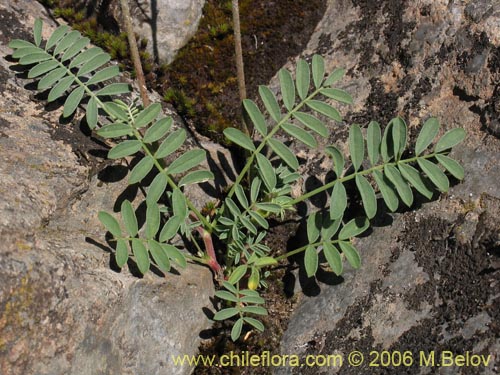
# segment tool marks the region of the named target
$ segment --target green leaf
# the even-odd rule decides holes
[[[234,324],[232,329],[231,332],[231,338],[233,341],[237,341],[241,334],[243,323],[244,322],[242,318],[239,318]]]
[[[162,138],[170,129],[174,120],[170,117],[164,117],[159,120],[154,124],[146,130],[143,141],[146,143],[152,143]]]
[[[340,226],[341,222],[341,218],[335,219],[331,219],[329,215],[324,215],[323,222],[323,224],[321,232],[321,237],[323,241],[325,241],[331,239],[337,232]]]
[[[138,239],[132,239],[132,250],[139,270],[143,275],[149,271],[150,265],[149,255],[148,251],[142,242]]]
[[[380,152],[381,134],[381,130],[380,125],[376,122],[373,121],[369,123],[367,131],[367,150],[371,165],[373,166],[377,164],[379,160]]]
[[[393,187],[388,179],[381,172],[376,170],[373,173],[374,178],[378,186],[384,200],[384,201],[391,212],[396,211],[399,205],[399,200],[397,195]]]
[[[353,100],[351,96],[346,92],[342,90],[333,88],[325,88],[320,91],[320,93],[327,97],[335,100],[342,103],[348,104],[352,104]]]
[[[90,39],[86,37],[79,37],[82,35],[78,35],[79,39],[76,40],[64,53],[60,60],[62,62],[66,61],[72,58],[79,53],[82,52],[85,47],[90,43]]]
[[[442,192],[448,191],[449,187],[449,181],[444,173],[438,166],[427,160],[423,159],[418,159],[417,161],[419,166],[425,173],[436,187]]]
[[[131,155],[132,155],[139,151],[142,147],[142,143],[138,140],[127,140],[115,146],[110,150],[108,154],[108,158],[113,159],[117,159]]]
[[[102,49],[98,47],[91,47],[78,55],[70,62],[69,66],[70,70],[82,64],[86,63],[90,61],[94,58],[99,55],[101,55],[104,53]]]
[[[103,53],[94,57],[89,61],[88,61],[81,66],[77,73],[77,76],[81,77],[99,68],[110,61],[111,58],[109,54]]]
[[[153,258],[155,263],[162,272],[167,273],[170,271],[171,266],[169,258],[165,250],[161,244],[153,240],[149,240],[148,243],[150,252]]]
[[[249,203],[244,190],[242,186],[238,184],[239,185],[236,185],[234,190],[235,192],[236,197],[237,197],[239,202],[244,209],[246,209],[249,207]]]
[[[40,18],[35,19],[34,28],[33,35],[34,33],[34,39],[36,46],[40,46],[40,45],[42,38],[42,30],[43,24]]]
[[[254,224],[246,217],[244,216],[240,216],[239,219],[246,229],[251,233],[255,235],[257,235],[258,231]]]
[[[437,143],[435,148],[435,152],[441,152],[451,148],[460,143],[464,140],[466,135],[465,130],[460,128],[456,128],[448,131],[441,137]]]
[[[238,302],[238,298],[234,295],[232,293],[225,291],[216,291],[215,294],[215,296],[221,299],[226,300],[232,302]]]
[[[303,101],[307,96],[309,90],[310,82],[310,75],[309,66],[305,60],[299,59],[296,70],[296,79],[297,91],[300,97]]]
[[[161,144],[155,154],[155,159],[160,159],[165,157],[176,151],[186,140],[186,131],[183,129],[177,129],[170,134]]]
[[[245,149],[251,151],[255,151],[255,147],[250,137],[245,134],[239,130],[235,128],[226,128],[223,132],[226,138],[232,142]]]
[[[341,275],[343,270],[343,263],[341,257],[341,256],[338,250],[334,245],[329,242],[325,242],[323,245],[323,252],[328,263],[331,268],[336,275]]]
[[[59,98],[70,88],[74,81],[74,77],[70,76],[62,78],[54,87],[53,87],[49,93],[47,100],[49,102],[51,102]]]
[[[261,203],[256,203],[256,207],[261,210],[273,213],[280,213],[281,211],[281,207],[277,204],[273,203],[259,202]]]
[[[164,225],[160,233],[160,234],[159,238],[160,242],[164,242],[168,241],[175,236],[181,224],[181,218],[177,216],[172,216]]]
[[[273,265],[277,265],[279,263],[272,257],[260,257],[262,258],[258,258],[254,263],[255,266],[258,267],[265,267]]]
[[[202,149],[194,149],[188,151],[175,160],[171,163],[167,170],[169,174],[175,174],[184,172],[196,166],[205,161],[206,157],[206,151]]]
[[[15,50],[15,49],[28,48],[36,48],[36,46],[30,42],[20,39],[14,39],[9,42],[8,47]]]
[[[304,125],[310,129],[323,137],[328,137],[328,131],[326,127],[320,120],[309,114],[308,114],[301,112],[296,112],[292,115]]]
[[[81,35],[78,31],[74,30],[65,35],[61,41],[57,43],[56,47],[55,47],[53,55],[55,56],[65,51],[69,48],[74,45],[77,40],[77,39],[81,37]]]
[[[409,165],[405,164],[399,164],[398,167],[401,174],[417,191],[428,199],[431,199],[433,195],[433,191],[428,188],[418,170]]]
[[[159,229],[160,223],[160,214],[159,207],[156,203],[152,202],[148,202],[146,212],[146,219],[145,236],[149,239],[153,239],[156,235]]]
[[[179,181],[178,186],[180,187],[193,184],[197,184],[205,182],[214,179],[214,175],[211,171],[205,170],[198,170],[196,171],[190,172],[187,174]]]
[[[259,88],[259,94],[267,110],[270,115],[276,122],[280,121],[281,117],[282,117],[280,107],[274,94],[267,86],[260,85]]]
[[[225,199],[225,203],[228,208],[235,218],[237,218],[241,215],[241,211],[236,204],[232,199],[228,197],[228,198]]]
[[[258,330],[258,331],[263,332],[265,329],[264,325],[259,320],[249,317],[244,317],[243,320],[247,323],[251,325]]]
[[[260,306],[244,306],[241,310],[242,312],[255,314],[258,315],[268,315],[268,313],[266,309]]]
[[[164,173],[159,173],[153,180],[149,186],[149,187],[146,200],[150,203],[154,203],[158,202],[158,201],[163,194],[166,188],[167,184],[167,178]]]
[[[340,68],[334,70],[325,81],[323,85],[325,87],[331,86],[333,84],[341,79],[344,75],[345,74],[345,70]]]
[[[103,88],[95,93],[96,96],[111,96],[116,95],[125,94],[130,92],[129,85],[130,84],[124,83],[114,83],[107,85]]]
[[[122,233],[118,222],[113,216],[106,212],[102,211],[101,210],[98,214],[98,218],[100,221],[112,235],[116,238],[121,237]]]
[[[221,310],[216,313],[213,318],[214,320],[219,321],[225,320],[230,318],[238,314],[239,312],[239,310],[235,308],[228,308]]]
[[[103,107],[110,117],[117,119],[122,121],[129,122],[128,114],[126,109],[122,108],[122,106],[114,102],[105,102]]]
[[[32,45],[31,46],[19,48],[13,52],[12,57],[15,59],[19,59],[23,57],[28,56],[32,54],[38,54],[42,53],[45,56],[51,56],[44,53],[39,48]]]
[[[399,160],[403,152],[406,147],[407,135],[407,128],[406,124],[403,119],[397,117],[390,121],[393,123],[392,129],[393,147],[395,159]]]
[[[231,284],[234,285],[238,283],[245,275],[248,269],[248,265],[241,265],[239,266],[233,270],[227,281]]]
[[[399,171],[394,166],[390,165],[384,165],[384,172],[387,177],[390,181],[395,187],[399,195],[404,203],[409,207],[413,204],[413,194],[411,189],[406,182],[402,177]]]
[[[138,232],[138,224],[134,209],[132,205],[129,200],[124,200],[121,205],[121,214],[126,230],[131,237],[135,237]]]
[[[310,100],[306,102],[307,106],[314,110],[315,111],[324,115],[338,122],[342,122],[342,118],[338,110],[330,105],[321,101],[315,100]]]
[[[293,109],[295,102],[295,87],[293,79],[289,71],[285,69],[281,69],[278,74],[281,90],[283,101],[287,110],[291,111]]]
[[[161,244],[163,249],[167,254],[170,259],[171,260],[175,261],[179,266],[180,267],[184,269],[185,268],[187,264],[185,256],[174,246],[169,244]]]
[[[340,241],[339,244],[342,251],[349,263],[354,269],[358,269],[361,265],[361,259],[359,254],[355,247],[350,243],[348,242]]]
[[[362,176],[358,174],[355,178],[356,184],[361,196],[363,204],[364,209],[367,216],[370,219],[374,217],[377,211],[377,204],[375,192],[369,182]]]
[[[251,185],[250,194],[250,199],[252,203],[257,201],[257,200],[259,196],[260,189],[262,184],[260,178],[256,177],[257,178],[254,178]]]
[[[319,238],[321,226],[319,222],[320,216],[318,216],[316,212],[309,215],[307,221],[307,231],[308,241],[309,243],[313,243]]]
[[[28,78],[35,78],[48,72],[54,69],[59,66],[58,62],[57,61],[49,60],[50,61],[45,61],[40,63],[36,65],[32,68],[30,70],[28,73]]]
[[[223,281],[222,283],[223,287],[227,289],[232,293],[236,295],[237,295],[242,292],[237,290],[234,286],[226,281]]]
[[[48,40],[46,44],[45,49],[47,51],[59,42],[64,36],[69,29],[70,28],[66,25],[61,25],[52,33]]]
[[[292,170],[296,171],[299,167],[299,163],[295,155],[286,145],[279,141],[275,139],[269,139],[268,142],[271,148]]]
[[[140,128],[148,124],[156,119],[161,111],[161,104],[159,103],[155,103],[150,105],[139,113],[135,118],[134,123],[135,128]]]
[[[346,191],[344,186],[341,182],[337,182],[334,186],[332,193],[330,204],[330,218],[334,220],[341,218],[344,214],[345,210],[347,206],[347,196]]]
[[[345,160],[343,155],[337,147],[333,146],[330,146],[326,147],[325,152],[332,157],[333,163],[333,168],[337,178],[339,178],[342,176],[345,164]]]
[[[118,66],[109,66],[97,72],[88,80],[86,84],[88,85],[100,83],[110,79],[114,78],[120,74],[120,71]]]
[[[188,215],[188,211],[187,202],[186,198],[183,193],[180,189],[175,189],[172,194],[172,203],[174,215],[179,216],[183,221]]]
[[[103,127],[97,130],[97,134],[102,137],[107,138],[112,138],[124,136],[130,134],[132,131],[130,125],[123,123],[117,123],[115,124],[110,124]]]
[[[393,124],[391,121],[385,128],[381,143],[380,150],[381,155],[384,162],[387,162],[392,158],[393,148],[392,130]]]
[[[339,234],[339,240],[345,240],[357,236],[367,230],[369,226],[369,221],[365,218],[356,218],[349,221],[341,230]]]
[[[299,127],[288,123],[286,123],[281,126],[283,129],[285,131],[292,136],[303,143],[312,148],[316,148],[317,147],[317,143],[313,136],[311,134]]]
[[[276,175],[274,169],[268,159],[261,153],[256,154],[256,158],[259,169],[260,175],[267,187],[270,191],[276,187],[277,180]]]
[[[129,177],[128,184],[131,185],[140,182],[150,172],[154,165],[154,160],[151,156],[146,156],[140,160],[134,167],[131,172]]]
[[[439,121],[435,118],[429,118],[424,124],[417,139],[415,147],[415,153],[418,157],[431,143],[437,135],[439,131]]]
[[[351,126],[349,134],[349,147],[351,159],[354,167],[355,171],[358,171],[363,161],[364,157],[364,142],[361,130],[359,125],[355,124]]]
[[[86,117],[87,123],[90,129],[94,129],[97,125],[98,121],[98,109],[97,102],[95,98],[96,97],[91,97],[88,102],[86,109]]]
[[[270,228],[269,227],[269,225],[266,219],[264,218],[256,212],[254,211],[250,211],[249,214],[255,222],[263,228],[266,229]]]
[[[121,268],[127,263],[129,255],[127,243],[126,241],[122,239],[118,239],[116,244],[115,261],[119,268]]]
[[[304,264],[307,276],[311,277],[315,275],[318,267],[318,255],[315,247],[311,246],[308,246],[305,251],[304,260]]]
[[[34,53],[23,56],[19,59],[19,64],[24,65],[30,65],[36,63],[38,63],[51,59],[51,55],[48,54],[44,52],[36,52],[38,53]]]
[[[53,70],[46,75],[38,82],[37,89],[40,90],[44,90],[50,87],[59,80],[66,75],[66,68],[61,67],[54,70]]]
[[[437,154],[436,157],[440,164],[441,163],[449,173],[459,180],[462,180],[464,177],[464,173],[465,173],[463,168],[458,162],[451,158],[447,156],[441,154]]]
[[[255,127],[262,136],[267,136],[267,126],[266,121],[263,115],[257,106],[252,100],[248,99],[243,99],[243,105],[246,112],[249,116],[251,120]],[[253,142],[252,145],[253,147]]]
[[[313,81],[316,89],[320,88],[323,81],[324,76],[325,72],[325,63],[323,57],[319,55],[314,55],[312,59],[312,69]]]
[[[85,91],[85,87],[81,86],[73,90],[66,99],[65,103],[64,104],[63,117],[67,117],[71,116],[78,106],[83,98]]]

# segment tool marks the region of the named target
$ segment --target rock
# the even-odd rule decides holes
[[[129,0],[131,15],[133,19],[134,30],[140,37],[148,41],[147,49],[155,59],[163,63],[170,63],[174,58],[178,50],[182,48],[196,32],[202,13],[205,0],[184,0],[134,1]],[[121,8],[118,0],[113,0],[110,5],[111,13],[118,24],[122,25],[121,18]]]
[[[329,139],[322,141],[319,150],[307,150],[299,144],[294,146],[304,162],[302,169],[320,183],[331,167],[322,155],[323,146],[334,143],[345,151],[349,123],[359,123],[364,128],[372,119],[384,124],[399,114],[408,121],[411,144],[415,141],[420,126],[429,116],[437,117],[442,125],[442,131],[461,126],[467,131],[467,140],[452,153],[465,167],[465,180],[435,202],[420,202],[416,208],[393,216],[382,213],[375,219],[373,233],[355,241],[361,253],[363,265],[361,270],[346,270],[342,277],[326,276],[319,280],[301,280],[305,291],[300,305],[293,314],[280,348],[281,354],[298,354],[302,359],[309,354],[344,354],[343,368],[291,368],[274,369],[275,374],[362,373],[372,371],[364,364],[361,368],[349,367],[345,360],[352,349],[361,351],[368,362],[371,350],[410,351],[416,356],[420,351],[449,350],[462,355],[467,351],[492,356],[489,366],[477,370],[481,373],[497,373],[499,365],[499,319],[497,311],[499,288],[498,233],[500,212],[499,171],[498,108],[500,78],[498,28],[500,24],[500,2],[422,1],[392,1],[336,0],[331,2],[302,56],[308,59],[316,52],[325,57],[327,71],[342,67],[348,72],[339,85],[353,96],[355,105],[340,107],[345,117],[342,124],[328,122],[331,132]],[[429,373],[439,369],[394,367],[397,373]],[[319,296],[314,297],[308,289],[311,283]],[[278,81],[275,76],[270,85],[277,91]],[[451,374],[461,370],[452,366]],[[442,367],[438,373],[450,373]],[[284,67],[294,67],[294,61]]]
[[[27,0],[12,1],[0,0],[0,109],[0,190],[1,194],[0,211],[0,374],[188,374],[192,369],[187,366],[174,366],[171,355],[196,355],[201,333],[212,326],[209,318],[213,293],[212,275],[207,268],[193,265],[168,275],[151,273],[142,278],[138,277],[132,263],[121,270],[117,269],[103,229],[96,216],[99,210],[114,211],[124,198],[141,200],[139,191],[127,187],[124,177],[125,166],[103,160],[107,147],[83,134],[78,127],[79,114],[67,123],[60,123],[61,102],[44,106],[30,81],[17,74],[9,57],[11,50],[6,46],[12,38],[30,38],[34,17],[43,17],[45,37],[55,26],[39,3]]]

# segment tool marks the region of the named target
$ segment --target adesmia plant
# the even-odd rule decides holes
[[[132,100],[112,98],[129,93],[129,85],[111,81],[119,76],[119,68],[108,64],[110,56],[101,49],[89,45],[89,39],[66,26],[58,27],[46,42],[42,41],[42,24],[38,19],[34,27],[34,41],[11,40],[12,56],[21,64],[29,67],[28,77],[38,80],[38,90],[48,90],[47,102],[64,99],[63,117],[71,116],[79,106],[84,108],[87,125],[99,136],[114,142],[108,154],[109,159],[136,158],[141,159],[130,171],[127,183],[144,185],[145,176],[153,176],[145,189],[146,220],[141,228],[138,223],[136,207],[126,199],[117,215],[101,211],[98,218],[114,238],[116,263],[121,267],[133,259],[142,275],[148,272],[152,264],[165,273],[170,271],[172,263],[185,268],[187,260],[205,264],[212,269],[220,287],[215,296],[224,301],[223,308],[214,315],[215,320],[233,320],[232,340],[238,339],[245,323],[262,332],[264,327],[257,317],[268,314],[258,290],[266,286],[265,278],[277,263],[303,252],[305,272],[312,278],[320,267],[328,267],[337,275],[342,274],[345,260],[352,268],[359,268],[362,260],[351,240],[365,231],[377,212],[377,194],[391,212],[401,205],[412,206],[415,192],[430,199],[436,191],[446,192],[450,186],[447,173],[458,179],[465,177],[463,168],[448,156],[450,149],[464,139],[465,133],[463,129],[452,129],[438,139],[439,123],[434,117],[424,122],[412,153],[408,151],[407,124],[399,116],[390,121],[383,130],[377,122],[369,122],[364,136],[361,126],[350,125],[348,142],[349,158],[333,145],[326,147],[325,151],[333,161],[334,179],[300,196],[293,196],[293,187],[304,180],[299,171],[300,164],[293,150],[282,141],[283,136],[312,148],[317,148],[317,137],[328,138],[329,132],[323,121],[326,117],[337,122],[342,122],[341,114],[331,103],[352,103],[351,95],[333,86],[345,75],[341,68],[326,76],[322,56],[314,55],[309,65],[305,60],[298,60],[295,77],[286,69],[279,70],[280,93],[279,98],[265,85],[258,88],[264,111],[252,100],[244,99],[243,106],[254,128],[254,134],[250,135],[234,128],[225,129],[224,134],[228,140],[246,151],[246,160],[235,181],[226,189],[220,205],[215,205],[206,213],[187,198],[185,192],[192,185],[214,179],[213,172],[198,168],[206,159],[205,149],[178,152],[188,136],[183,128],[174,128],[172,118],[162,116],[159,102],[143,108]],[[325,206],[306,215],[307,244],[278,257],[273,257],[273,250],[266,245],[270,217],[282,219],[300,203],[325,192],[330,196]],[[359,193],[365,216],[346,221],[343,217],[350,205],[346,184],[350,179]],[[186,248],[198,249],[192,254],[170,243],[178,235],[186,241]],[[215,237],[220,245],[216,251],[213,244]]]

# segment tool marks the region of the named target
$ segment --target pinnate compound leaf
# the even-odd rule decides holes
[[[104,68],[95,73],[87,82],[87,85],[95,84],[103,82],[110,79],[114,78],[119,75],[120,71],[118,66],[111,66]]]
[[[449,181],[444,173],[438,166],[431,162],[425,159],[418,159],[417,162],[420,167],[436,187],[442,192],[448,191],[449,187]]]
[[[415,153],[418,157],[431,143],[437,135],[439,131],[439,121],[435,118],[430,118],[426,120],[418,136],[415,147]]]
[[[140,160],[134,167],[130,173],[128,182],[130,186],[131,185],[140,182],[150,172],[154,165],[154,160],[151,156],[146,156]]]
[[[338,110],[330,105],[321,101],[315,100],[308,100],[306,103],[308,107],[309,107],[315,111],[332,119],[338,122],[342,122],[342,118]]]
[[[276,175],[274,169],[268,159],[261,153],[256,154],[256,158],[262,180],[263,180],[269,190],[275,189],[277,181]]]
[[[392,212],[396,211],[399,205],[399,200],[397,195],[393,187],[388,179],[379,171],[374,171],[373,176],[378,186],[383,198],[386,205]]]
[[[138,232],[138,224],[134,209],[132,205],[129,200],[124,200],[121,206],[121,214],[123,222],[124,222],[125,228],[128,233],[130,237],[135,237]]]
[[[124,83],[113,83],[108,85],[96,92],[95,95],[100,96],[111,96],[116,95],[125,94],[130,92],[129,85],[130,84]]]
[[[441,154],[437,154],[436,157],[440,164],[452,175],[459,180],[463,180],[465,174],[464,169],[458,162],[451,158],[447,156]]]
[[[159,103],[153,103],[143,110],[135,117],[134,121],[134,125],[136,128],[140,128],[148,124],[156,119],[161,111],[161,104]]]
[[[113,147],[108,154],[108,158],[112,159],[116,159],[132,155],[139,151],[142,147],[142,143],[138,140],[126,140]]]
[[[186,131],[183,129],[177,129],[170,134],[161,144],[155,154],[155,159],[160,159],[165,157],[176,151],[186,140]]]
[[[255,149],[253,142],[250,137],[239,130],[235,128],[226,128],[223,132],[227,139],[241,147],[245,149],[250,151],[254,151]]]
[[[309,129],[326,138],[328,135],[328,131],[326,127],[320,120],[313,116],[309,114],[301,112],[295,112],[293,116]]]
[[[355,171],[358,171],[363,161],[364,157],[364,142],[361,130],[359,125],[355,124],[351,126],[349,134],[349,147],[351,158]]]
[[[345,210],[347,207],[347,197],[346,190],[344,186],[341,182],[337,182],[334,186],[332,193],[330,204],[330,218],[333,220],[340,219],[344,214]]]
[[[332,157],[333,163],[333,168],[337,178],[339,178],[342,176],[345,164],[345,160],[343,155],[337,147],[333,146],[327,146],[325,150],[326,153]]]
[[[413,202],[413,194],[411,189],[406,182],[402,177],[399,171],[394,166],[390,165],[384,165],[384,173],[390,181],[395,187],[404,204],[410,207]]]
[[[325,63],[323,57],[319,55],[314,55],[312,59],[312,68],[313,82],[316,89],[320,89],[325,73]]]
[[[277,122],[281,119],[281,112],[280,107],[274,94],[267,86],[260,85],[259,88],[259,94],[268,112],[273,120]]]
[[[219,321],[225,320],[230,318],[238,314],[239,312],[239,310],[235,308],[228,308],[221,310],[216,313],[213,318],[214,320]]]
[[[370,219],[374,217],[377,211],[377,204],[375,192],[369,182],[362,176],[358,174],[355,178],[356,184],[361,196],[363,204],[364,209],[367,216]]]
[[[85,91],[85,87],[81,86],[73,90],[67,98],[64,104],[63,117],[67,117],[71,116],[78,106],[83,98]]]
[[[371,165],[375,165],[378,163],[380,154],[381,132],[380,125],[376,122],[373,121],[369,123],[367,131],[367,150]]]
[[[138,239],[133,238],[132,241],[132,250],[139,270],[143,275],[149,271],[150,267],[150,262],[149,255],[148,251],[142,242]]]
[[[243,277],[247,273],[248,267],[247,265],[241,265],[237,267],[236,267],[231,274],[227,280],[229,284],[234,285],[238,283]]]
[[[283,101],[287,110],[291,111],[295,104],[295,87],[293,79],[289,71],[285,69],[281,69],[278,73]]]
[[[45,74],[59,66],[58,62],[53,60],[48,60],[50,61],[45,61],[40,63],[36,65],[32,68],[30,70],[28,73],[28,78],[35,78],[41,75]]]
[[[33,35],[34,33],[34,39],[36,46],[40,46],[40,45],[42,38],[42,32],[43,24],[40,18],[35,19],[34,28]]]
[[[171,267],[170,260],[165,250],[161,244],[154,240],[149,240],[148,243],[150,252],[156,265],[162,272],[167,273],[169,272]]]
[[[120,226],[118,222],[113,216],[106,212],[102,211],[101,210],[98,214],[98,218],[100,221],[112,235],[116,238],[121,237],[121,234],[122,235]]]
[[[86,112],[86,120],[88,125],[90,129],[94,129],[97,125],[98,121],[98,109],[97,102],[95,98],[96,97],[91,97],[87,105]]]
[[[308,246],[305,251],[304,260],[304,264],[307,276],[311,277],[315,275],[318,267],[318,256],[316,248],[313,246]]]
[[[336,275],[341,275],[343,271],[343,264],[341,256],[338,250],[334,245],[329,242],[325,242],[323,245],[323,252],[328,263],[331,268]]]
[[[202,149],[194,149],[188,151],[183,154],[178,158],[171,163],[167,170],[169,174],[175,174],[184,172],[198,165],[204,161],[206,157],[206,151]]]
[[[435,152],[442,152],[449,149],[462,142],[465,138],[466,134],[464,129],[460,128],[456,128],[450,130],[443,135],[439,140],[436,145]]]
[[[128,260],[129,254],[128,246],[126,241],[122,239],[118,239],[116,245],[116,251],[115,256],[116,264],[117,264],[119,268],[121,268],[126,264]]]
[[[317,143],[313,136],[309,133],[301,128],[292,124],[286,123],[282,125],[283,130],[301,142],[312,148],[316,148],[317,147]]]
[[[364,218],[356,218],[349,221],[341,230],[339,234],[339,240],[346,240],[359,235],[368,229],[369,225],[368,219]]]
[[[263,115],[257,106],[252,100],[248,99],[243,99],[243,105],[247,114],[248,114],[252,122],[259,133],[263,136],[267,136],[267,126],[266,121]]]
[[[112,124],[106,125],[101,128],[97,130],[97,134],[102,137],[107,138],[112,138],[126,136],[124,135],[129,135],[132,131],[132,129],[130,125],[123,123],[114,123]]]
[[[164,117],[158,121],[146,130],[143,141],[146,143],[152,143],[162,138],[170,129],[174,120],[170,117]]]
[[[352,104],[353,100],[351,96],[346,92],[342,90],[333,88],[325,88],[319,92],[329,98],[333,99],[339,102],[347,104]]]
[[[178,186],[180,187],[193,184],[197,184],[205,182],[214,179],[214,175],[211,171],[205,170],[197,170],[199,171],[194,171],[189,173],[185,176],[179,181]]]
[[[175,236],[180,226],[182,221],[180,217],[174,215],[165,223],[160,233],[160,234],[159,238],[160,242],[164,242],[168,241]]]
[[[433,195],[433,191],[426,185],[419,171],[413,167],[407,164],[399,164],[398,167],[400,172],[404,179],[406,179],[417,191],[428,199],[431,199]]]
[[[299,168],[299,163],[295,155],[286,145],[279,141],[275,139],[269,139],[268,142],[273,151],[294,171]]]
[[[339,244],[342,251],[350,265],[355,269],[358,269],[361,265],[361,259],[359,254],[357,250],[352,244],[348,242],[340,241]]]
[[[302,100],[306,98],[309,90],[310,82],[310,75],[309,66],[305,60],[301,59],[297,62],[296,75],[296,81],[297,91],[299,96]]]
[[[328,87],[340,80],[344,75],[345,74],[345,70],[340,68],[339,69],[335,69],[328,77],[325,81],[323,85],[324,87]]]

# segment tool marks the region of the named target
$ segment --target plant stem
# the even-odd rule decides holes
[[[120,0],[121,7],[123,18],[123,20],[127,35],[130,49],[131,56],[136,74],[138,82],[140,93],[141,98],[143,103],[143,107],[148,107],[150,103],[149,98],[147,92],[147,88],[143,71],[140,57],[135,36],[131,19],[130,11],[128,3],[128,0]]]
[[[233,19],[234,41],[236,62],[237,74],[238,86],[239,90],[240,102],[247,98],[246,90],[243,58],[241,40],[241,32],[239,12],[239,7],[238,0],[232,0],[232,15]],[[245,121],[242,115],[242,123],[243,131],[248,135],[252,134]]]

